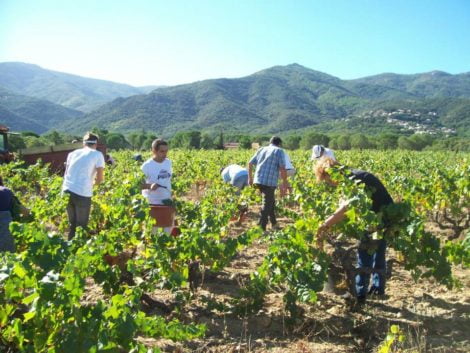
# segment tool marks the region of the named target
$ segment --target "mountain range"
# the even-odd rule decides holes
[[[342,130],[361,131],[366,127],[376,126],[377,132],[388,127],[400,128],[414,126],[467,133],[470,129],[470,73],[453,75],[439,71],[409,75],[387,73],[353,80],[345,80],[295,64],[272,67],[242,78],[206,80],[183,85],[164,87],[135,87],[45,70],[35,65],[19,63],[0,63],[0,120],[18,121],[18,130],[31,123],[29,130],[40,132],[51,129],[80,133],[95,126],[123,132],[144,129],[168,136],[180,130],[231,131],[265,133],[275,133],[313,128],[328,131]]]
[[[44,99],[59,105],[84,112],[88,112],[113,99],[120,97],[126,97],[138,94],[147,93],[155,88],[155,86],[149,86],[141,88],[119,83],[83,77],[55,71],[47,70],[36,65],[14,62],[0,63],[0,86],[15,93],[40,99]]]
[[[67,121],[75,121],[83,117],[85,113],[56,104],[44,99],[38,99],[33,97],[17,94],[0,87],[0,121],[4,124],[16,130],[27,130],[39,133],[43,133],[55,126],[59,126]]]

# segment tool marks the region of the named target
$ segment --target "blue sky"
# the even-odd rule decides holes
[[[146,0],[0,0],[0,62],[17,61],[33,63],[49,69],[136,85],[171,85],[221,77],[241,77],[272,66],[296,63],[345,79],[352,79],[385,72],[412,73],[440,70],[454,74],[470,71],[470,1],[459,0],[304,0],[192,0]]]

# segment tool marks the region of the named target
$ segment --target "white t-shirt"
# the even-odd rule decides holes
[[[146,189],[142,190],[142,195],[147,198],[149,204],[153,204],[157,205],[162,204],[162,200],[171,199],[171,187],[172,165],[171,161],[168,159],[166,159],[160,163],[152,159],[148,159],[141,167],[141,169],[145,175],[145,182],[148,184],[158,183],[157,184],[161,185],[155,190]]]
[[[243,175],[249,176],[248,175],[248,171],[244,168],[241,166],[234,164],[232,164],[223,169],[223,170],[221,174],[224,181],[228,183],[232,183],[233,185],[234,180]]]
[[[330,149],[319,145],[315,145],[317,146],[313,146],[311,160],[318,160],[322,157],[328,157],[335,161],[336,161],[336,159],[333,150]]]
[[[92,196],[93,185],[96,174],[96,169],[105,167],[104,155],[99,151],[85,146],[84,148],[78,149],[68,154],[66,163],[67,165],[62,188],[63,191],[70,191],[81,196],[88,197]]]
[[[284,151],[285,159],[285,169],[288,170],[293,170],[294,168],[292,164],[291,160],[288,154]]]

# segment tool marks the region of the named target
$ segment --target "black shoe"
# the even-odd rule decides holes
[[[369,295],[380,296],[384,296],[384,291],[378,288],[373,286],[374,287],[371,287],[368,293]]]
[[[375,300],[384,301],[389,299],[389,296],[384,293],[374,292],[369,297],[370,299]]]
[[[366,303],[366,297],[364,296],[358,296],[356,299],[356,303],[361,305]]]

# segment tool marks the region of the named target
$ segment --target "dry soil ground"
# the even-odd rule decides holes
[[[260,265],[267,250],[267,244],[263,239],[259,239],[235,257],[229,266],[219,273],[207,275],[190,304],[178,317],[184,320],[207,324],[206,338],[181,344],[162,340],[142,339],[150,346],[157,346],[166,352],[303,352],[375,352],[393,324],[398,324],[405,333],[407,352],[470,352],[470,269],[455,268],[455,276],[462,282],[462,288],[450,290],[429,280],[421,280],[416,283],[397,261],[394,266],[391,277],[387,284],[387,297],[379,299],[371,299],[362,307],[351,306],[348,300],[337,294],[326,292],[319,293],[319,300],[314,306],[303,306],[305,316],[290,327],[286,323],[281,292],[268,295],[263,310],[255,316],[240,318],[215,311],[208,310],[202,299],[208,297],[217,302],[223,302],[234,296],[248,279],[250,274]],[[258,215],[256,209],[249,213],[247,221],[241,226],[232,225],[232,233],[241,232],[255,223]],[[168,292],[156,291],[152,295],[155,299],[166,300],[170,297]],[[387,258],[397,258],[392,251],[388,251]],[[289,220],[280,218],[279,223],[285,225]]]

